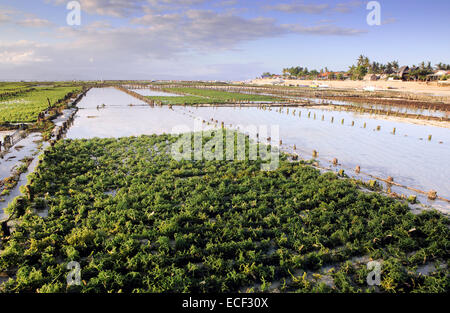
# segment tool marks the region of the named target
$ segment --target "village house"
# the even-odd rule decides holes
[[[436,81],[441,80],[441,78],[445,76],[450,75],[450,71],[444,70],[437,70],[432,74],[430,74],[427,76],[428,80],[432,81]]]
[[[335,76],[334,72],[323,72],[318,75],[318,79],[321,80],[334,79],[335,77]]]
[[[375,74],[366,74],[363,79],[365,81],[375,81],[379,79],[379,76]]]
[[[396,73],[396,74],[400,80],[405,80],[407,79],[407,75],[410,73],[410,69],[409,66],[402,66]]]

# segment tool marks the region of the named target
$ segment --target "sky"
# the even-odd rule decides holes
[[[312,69],[346,70],[362,54],[377,62],[399,61],[400,65],[413,65],[424,61],[450,63],[450,0],[380,0],[380,25],[369,25],[366,17],[375,10],[367,7],[370,1],[354,0],[280,0],[78,0],[80,7],[80,25],[69,25],[66,18],[76,16],[76,10],[67,8],[68,0],[0,0],[0,80],[62,80],[125,79],[148,80],[168,79],[191,80],[243,80],[255,78],[265,72],[280,73],[284,67],[300,66]]]

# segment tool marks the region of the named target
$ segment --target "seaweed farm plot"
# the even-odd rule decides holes
[[[362,177],[353,170],[359,166],[361,172],[385,179],[392,177],[396,183],[427,192],[431,190],[437,191],[437,195],[444,198],[450,198],[450,169],[447,165],[450,161],[450,132],[445,128],[412,124],[375,118],[369,115],[350,112],[311,108],[269,108],[264,109],[253,107],[215,107],[151,106],[114,88],[92,89],[79,104],[80,109],[72,127],[68,130],[67,138],[76,139],[100,137],[105,138],[171,133],[178,125],[185,125],[193,130],[194,120],[214,121],[213,126],[219,126],[223,121],[225,128],[250,125],[279,125],[282,151],[297,154],[307,160],[314,158],[336,171],[344,169],[348,176]],[[448,203],[437,201],[429,201],[425,195],[420,201],[448,213],[450,209]],[[407,192],[394,186],[393,190],[399,194]],[[333,159],[337,159],[337,165],[333,166]],[[314,149],[318,155],[313,156]],[[211,126],[204,123],[204,127]]]
[[[248,94],[228,92],[216,90],[182,87],[178,87],[174,88],[162,88],[164,92],[183,95],[179,97],[167,96],[149,96],[148,99],[156,101],[161,101],[166,104],[181,105],[185,104],[189,105],[198,104],[213,104],[236,103],[240,102],[247,103],[269,103],[277,101],[284,101],[286,100],[276,96],[272,96]]]
[[[151,89],[145,88],[141,89],[129,89],[132,91],[142,95],[142,96],[157,97],[181,97],[181,95],[177,94],[170,93],[161,91],[156,91]]]
[[[450,111],[437,110],[433,109],[422,108],[418,108],[403,106],[388,105],[378,104],[358,103],[354,103],[347,101],[325,99],[313,98],[302,98],[304,99],[321,105],[326,104],[341,106],[351,109],[352,108],[357,109],[365,109],[370,112],[370,111],[375,113],[378,112],[386,114],[393,116],[405,114],[412,116],[423,117],[433,117],[449,119],[450,117]]]
[[[288,162],[282,158],[278,169],[270,172],[260,170],[260,161],[174,161],[169,151],[178,136],[155,135],[114,139],[66,140],[60,141],[46,153],[30,185],[28,197],[8,208],[23,213],[12,234],[1,243],[0,271],[11,277],[0,287],[3,292],[223,292],[252,291],[311,292],[445,292],[449,290],[448,249],[450,242],[449,220],[435,211],[428,211],[414,216],[407,205],[375,193],[363,193],[349,180],[343,180],[333,173],[322,174],[317,170],[300,162]],[[380,287],[369,287],[366,282],[368,271],[364,260],[378,260],[383,263]],[[83,284],[68,286],[66,282],[66,266],[71,261],[80,262]],[[49,214],[43,219],[33,211],[45,208]],[[423,271],[424,261],[430,270]]]
[[[241,130],[250,125],[279,125],[282,150],[299,154],[300,158],[308,159],[315,158],[331,166],[334,158],[338,160],[337,165],[342,166],[350,174],[354,173],[354,169],[359,166],[363,172],[382,178],[393,177],[395,182],[424,191],[435,190],[442,197],[450,199],[450,169],[448,165],[450,161],[450,131],[446,128],[420,125],[374,118],[367,114],[311,108],[268,108],[264,109],[243,107],[206,107],[192,108],[175,107],[174,111],[188,111],[190,115],[207,121],[216,120],[224,123],[225,127],[234,127],[241,126]],[[450,207],[447,203],[438,203],[442,210],[449,213]],[[436,206],[436,202],[429,202]],[[315,150],[317,155],[313,156]]]
[[[86,94],[82,93],[72,102],[72,106],[65,106],[61,105],[45,111],[40,114],[38,123],[31,125],[20,125],[19,129],[0,132],[3,136],[0,154],[0,222],[5,218],[11,219],[10,214],[5,214],[4,210],[14,199],[22,194],[21,188],[27,184],[27,174],[33,172],[39,161],[38,158],[43,152],[46,146],[54,144],[54,140],[59,140],[71,122],[71,119],[77,109],[74,105]]]
[[[40,88],[34,89],[9,96],[1,97],[0,102],[0,124],[8,123],[35,122],[37,119],[39,114],[50,106],[72,94],[78,92],[82,89],[78,87],[53,87],[45,88]]]
[[[371,105],[360,103],[353,106],[360,107],[377,111],[378,110],[388,112],[391,114],[408,114],[421,116],[428,117],[428,116],[432,117],[436,117],[450,119],[450,111],[437,110],[424,108],[419,108],[399,107],[380,104],[376,105]],[[450,104],[449,107],[450,109]]]
[[[324,93],[317,92],[302,88],[290,87],[286,89],[261,88],[236,86],[230,86],[224,87],[218,86],[210,87],[202,87],[202,88],[246,94],[261,95],[276,97],[281,97],[296,100],[304,100],[313,103],[324,105],[330,104],[337,105],[349,110],[363,111],[367,113],[409,117],[410,118],[431,119],[438,120],[442,119],[447,121],[450,117],[449,108],[450,110],[450,104],[447,104],[427,98],[419,97],[420,100],[409,99],[408,97],[405,99],[391,93],[382,92],[374,98],[372,93],[365,95],[355,91],[346,91],[350,94],[355,93],[353,96],[344,97],[340,96],[332,96],[336,93],[338,94],[342,92],[337,90],[322,90]]]

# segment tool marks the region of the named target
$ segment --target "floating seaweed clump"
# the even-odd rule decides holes
[[[0,287],[3,292],[230,292],[249,290],[293,292],[449,292],[448,254],[450,241],[449,220],[434,210],[412,215],[407,204],[376,193],[362,192],[355,184],[332,173],[323,174],[302,162],[291,162],[282,157],[278,168],[272,171],[261,171],[261,160],[224,161],[220,160],[175,161],[171,155],[171,146],[180,137],[167,135],[112,139],[64,140],[57,142],[45,155],[35,174],[31,175],[28,192],[34,194],[32,199],[24,197],[20,204],[22,214],[10,235],[2,231],[0,273],[7,273],[11,278]],[[367,263],[370,259],[381,262],[381,280],[379,286],[367,286]],[[82,284],[68,286],[66,279],[68,273],[67,266],[72,260],[80,263]],[[425,264],[434,264],[434,270],[424,275],[417,270]],[[42,219],[32,208],[48,208],[48,216]],[[246,149],[252,144],[246,139]],[[207,144],[211,137],[202,140]]]

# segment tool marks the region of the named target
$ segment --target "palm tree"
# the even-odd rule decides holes
[[[395,71],[398,71],[399,67],[399,65],[398,61],[393,61],[392,64],[392,66]]]
[[[358,66],[363,66],[367,67],[369,64],[370,63],[368,58],[366,56],[362,55],[361,54],[358,58],[357,63]]]
[[[450,70],[450,65],[448,64],[446,64],[441,62],[435,65],[435,66],[437,70]]]
[[[392,74],[394,71],[394,65],[390,62],[389,61],[386,65],[385,72],[388,74]]]

